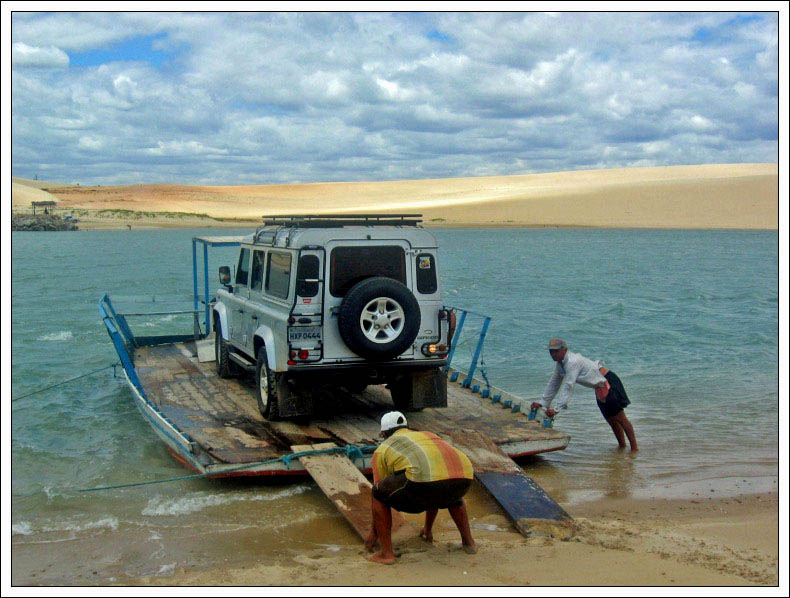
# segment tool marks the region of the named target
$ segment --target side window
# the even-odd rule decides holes
[[[438,289],[434,256],[430,254],[420,254],[416,256],[416,277],[417,289],[420,294],[434,294]]]
[[[268,257],[268,265],[266,271],[266,282],[265,287],[267,293],[277,298],[286,299],[288,295],[290,281],[291,259],[291,255],[287,253],[273,252],[269,252]]]
[[[296,294],[301,297],[314,297],[318,292],[320,284],[315,280],[319,278],[319,268],[320,264],[319,259],[316,255],[305,255],[300,258],[297,273],[297,281]]]
[[[251,289],[259,291],[262,289],[263,275],[265,259],[265,252],[256,250],[253,254],[251,277]]]
[[[250,250],[245,248],[241,250],[236,275],[236,279],[235,281],[236,285],[248,286],[248,278],[250,258]]]

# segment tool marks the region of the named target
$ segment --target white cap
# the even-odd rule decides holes
[[[407,421],[404,415],[398,411],[392,411],[383,415],[381,419],[381,432],[382,434],[395,428],[402,427],[407,425]]]

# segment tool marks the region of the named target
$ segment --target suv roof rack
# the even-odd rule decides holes
[[[284,227],[303,228],[329,228],[349,226],[418,226],[422,219],[422,214],[344,214],[340,215],[276,215],[263,217],[264,225],[275,225]]]

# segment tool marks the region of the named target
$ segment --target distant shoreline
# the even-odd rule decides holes
[[[565,228],[699,230],[779,230],[779,181],[777,164],[723,164],[713,165],[632,168],[502,176],[422,180],[234,186],[155,184],[90,187],[14,179],[12,189],[13,211],[30,210],[34,201],[55,201],[55,212],[80,218],[80,229],[145,228],[241,228],[258,226],[263,215],[288,214],[420,213],[426,228]]]

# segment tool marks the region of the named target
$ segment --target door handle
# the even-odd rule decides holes
[[[251,315],[251,319],[256,320],[258,320],[258,316],[253,315],[252,317]]]

